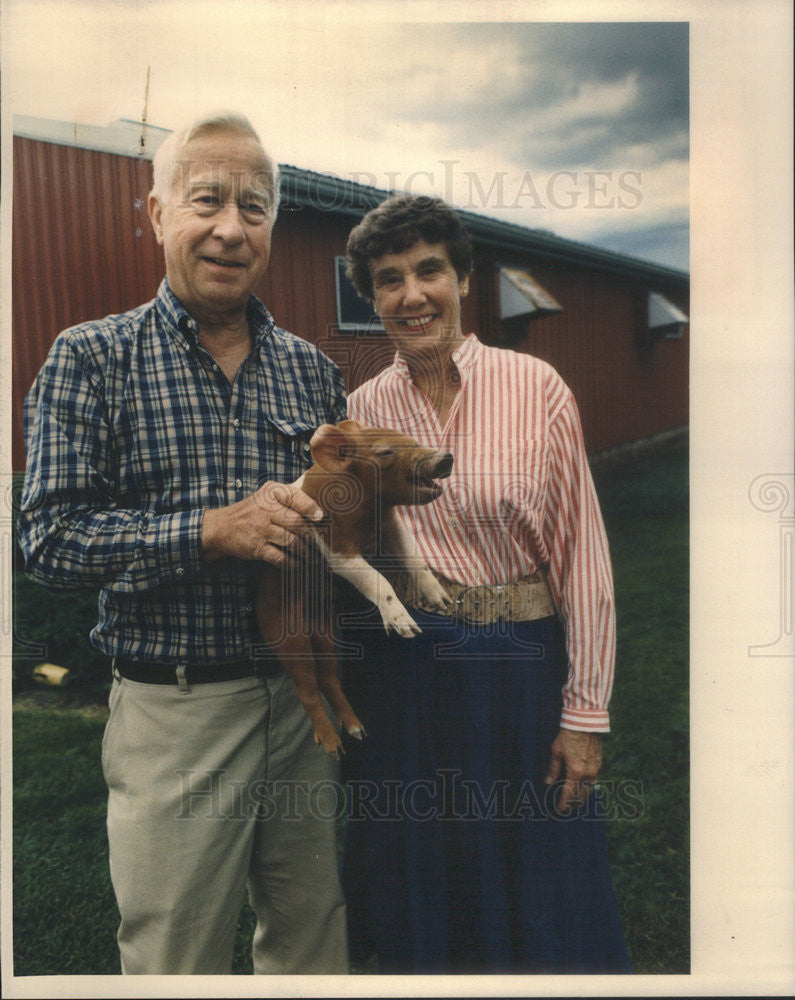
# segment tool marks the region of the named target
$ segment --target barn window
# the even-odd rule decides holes
[[[562,308],[555,298],[548,292],[526,271],[514,268],[500,267],[499,273],[500,318],[504,321],[518,319],[530,320],[561,312]]]
[[[656,292],[650,292],[648,299],[648,328],[652,339],[681,339],[684,325],[689,321],[688,316],[661,294]]]
[[[384,332],[384,328],[378,316],[369,303],[360,297],[346,273],[346,259],[342,257],[335,257],[335,272],[337,311],[337,322],[339,330],[365,330],[369,332]]]

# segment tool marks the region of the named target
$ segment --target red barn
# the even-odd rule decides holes
[[[476,332],[485,342],[538,355],[553,364],[572,388],[580,406],[588,451],[592,454],[681,434],[688,424],[689,276],[685,273],[468,212],[461,212],[475,246],[475,270],[463,311],[464,330]],[[58,332],[72,324],[129,309],[153,297],[165,270],[147,215],[146,202],[151,183],[151,155],[167,132],[131,121],[101,128],[20,117],[15,118],[12,258],[13,324],[13,468],[24,468],[21,410],[24,396]],[[392,361],[392,347],[344,276],[340,262],[351,226],[389,193],[334,177],[282,166],[282,206],[274,232],[271,264],[258,292],[280,325],[316,343],[338,363],[351,389]]]

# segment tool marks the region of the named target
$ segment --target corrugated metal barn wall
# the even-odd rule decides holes
[[[588,452],[594,452],[687,426],[689,417],[689,325],[685,327],[680,340],[650,339],[647,332],[648,292],[659,291],[689,315],[689,296],[678,288],[647,283],[635,278],[569,266],[549,265],[542,261],[527,260],[523,264],[564,307],[563,313],[529,322],[524,337],[515,347],[551,362],[570,386],[579,405]]]
[[[145,208],[152,174],[149,161],[14,137],[13,268],[13,468],[24,468],[21,409],[24,397],[58,332],[73,324],[131,308],[154,297],[164,270],[162,253],[155,241]],[[497,260],[494,250],[476,253],[476,275],[463,308],[463,328],[549,360],[570,384],[579,402],[588,450],[598,451],[688,424],[688,337],[650,344],[642,339],[649,290],[661,291],[687,313],[689,304],[680,288],[651,287],[642,280],[529,256]],[[270,267],[258,291],[279,324],[321,346],[340,366],[351,389],[390,362],[393,352],[384,335],[362,338],[337,330],[334,257],[342,254],[355,217],[326,207],[284,204],[275,228]],[[497,268],[500,264],[527,268],[565,308],[561,314],[527,323],[518,340],[504,341],[498,322]]]
[[[150,185],[151,165],[146,161],[14,137],[14,189],[12,222],[13,368],[13,466],[16,471],[24,467],[20,410],[26,393],[58,332],[81,321],[128,309],[152,297],[163,273],[162,257],[151,230],[146,211],[146,200]]]

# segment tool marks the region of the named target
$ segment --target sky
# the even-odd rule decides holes
[[[689,270],[689,101],[688,24],[683,21],[598,21],[604,3],[579,4],[580,13],[593,12],[594,20],[526,21],[527,11],[543,11],[545,4],[438,3],[434,6],[354,0],[308,4],[301,0],[112,2],[5,0],[4,98],[16,113],[96,125],[147,115],[148,123],[171,129],[206,111],[226,106],[246,112],[278,161],[376,186],[440,195],[458,207],[682,270]]]

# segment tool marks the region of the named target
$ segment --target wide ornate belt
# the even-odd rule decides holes
[[[529,577],[511,583],[499,584],[462,584],[434,574],[450,596],[452,602],[445,612],[427,606],[416,589],[413,577],[409,574],[401,574],[393,581],[396,594],[401,601],[408,606],[461,619],[475,624],[491,624],[501,621],[531,621],[555,615],[555,609],[544,571],[539,569]]]

